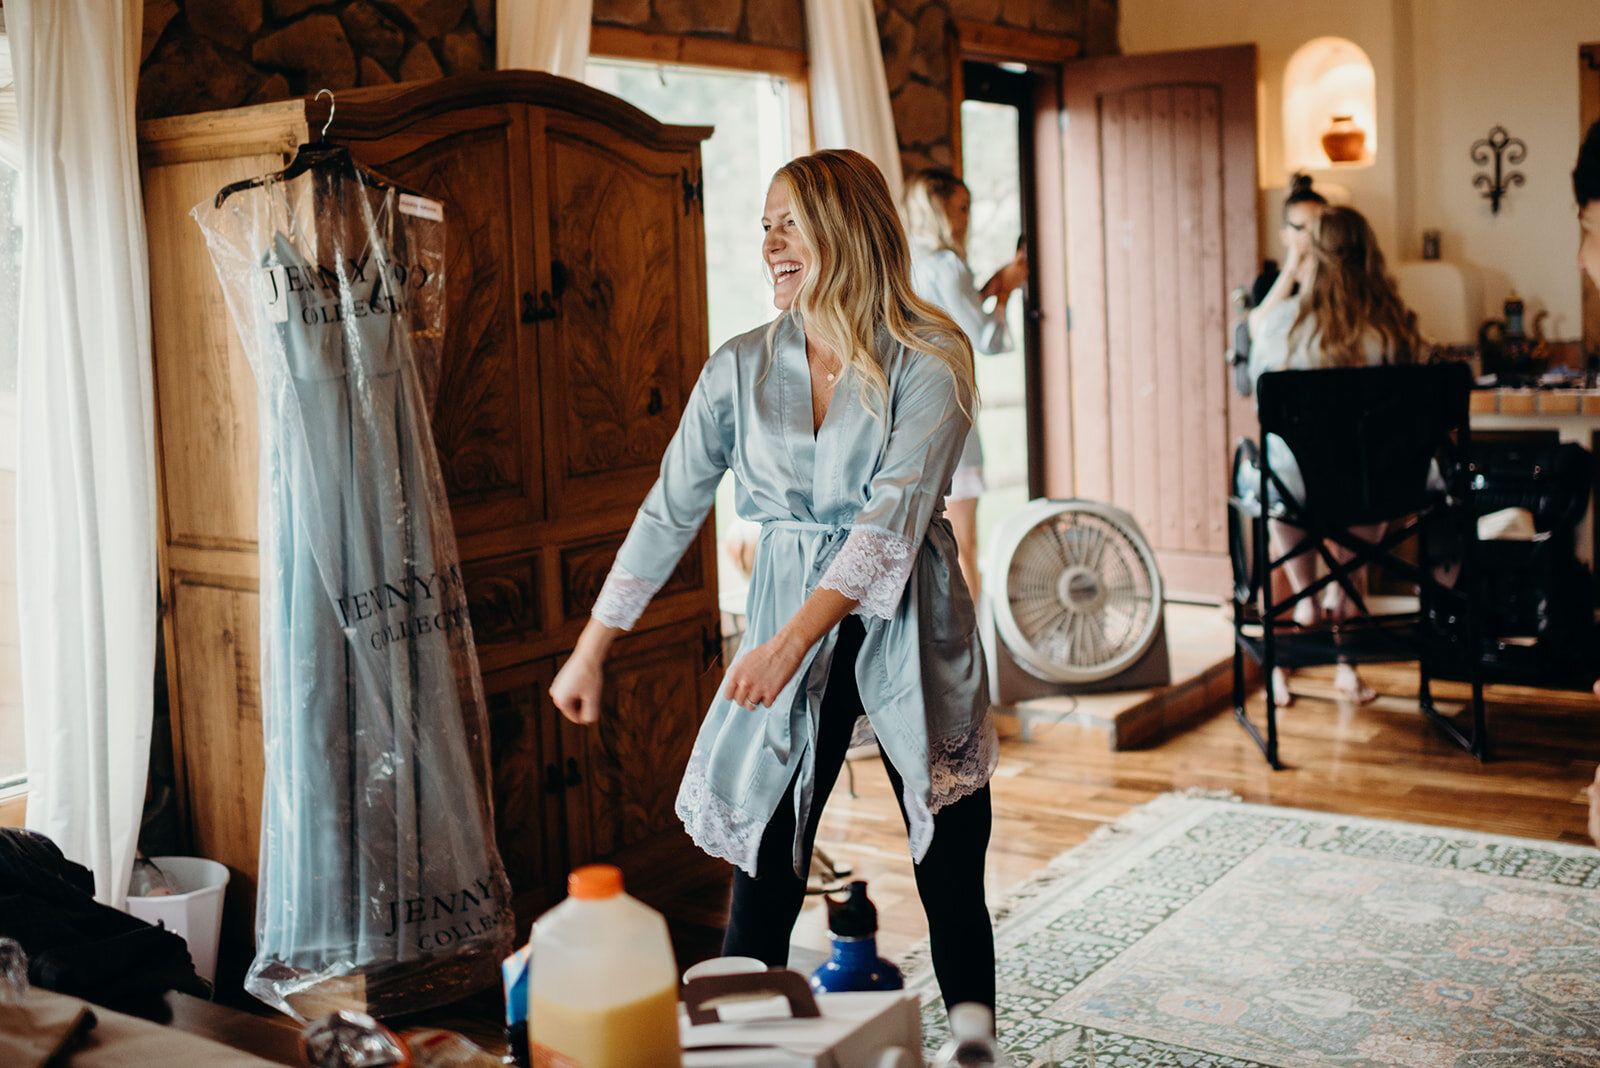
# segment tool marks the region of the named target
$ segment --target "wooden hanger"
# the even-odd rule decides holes
[[[231,194],[246,189],[258,187],[269,181],[286,181],[315,168],[355,179],[372,188],[386,190],[395,188],[370,172],[356,165],[345,145],[330,142],[325,139],[332,122],[336,106],[333,93],[325,88],[318,90],[314,100],[325,94],[330,98],[330,111],[317,140],[301,144],[289,164],[278,172],[237,181],[223,187],[215,197],[214,206],[219,207]]]

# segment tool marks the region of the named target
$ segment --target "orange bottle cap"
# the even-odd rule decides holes
[[[623,893],[623,878],[620,869],[612,865],[594,864],[577,868],[569,874],[568,893],[573,898],[591,900],[611,898]]]

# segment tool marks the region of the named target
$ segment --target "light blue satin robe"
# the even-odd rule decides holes
[[[956,547],[942,504],[970,425],[948,368],[934,356],[905,349],[882,334],[877,351],[890,380],[889,429],[864,406],[855,376],[842,377],[815,437],[809,369],[798,320],[786,315],[777,325],[770,359],[766,326],[730,340],[708,360],[665,455],[659,477],[635,519],[593,611],[596,620],[629,628],[701,528],[725,469],[735,473],[737,514],[760,525],[742,653],[771,639],[820,585],[858,599],[867,635],[855,665],[859,693],[880,745],[904,779],[912,856],[920,861],[932,839],[932,813],[988,783],[997,749],[972,601],[958,570]],[[814,737],[838,633],[837,626],[811,649],[772,707],[743,710],[718,692],[701,727],[675,807],[698,846],[753,873],[762,833],[795,776],[796,825],[801,828],[813,803]],[[806,869],[796,837],[795,869]]]

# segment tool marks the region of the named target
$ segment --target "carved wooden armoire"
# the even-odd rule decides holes
[[[383,176],[444,202],[447,221],[447,340],[431,419],[460,548],[488,704],[497,835],[522,923],[561,897],[569,868],[601,857],[622,867],[634,894],[664,905],[727,871],[695,850],[672,811],[675,792],[701,716],[720,680],[713,536],[704,531],[633,632],[614,645],[601,724],[583,729],[564,722],[546,695],[555,670],[576,639],[614,554],[650,484],[707,352],[699,144],[709,129],[664,126],[623,102],[579,83],[540,74],[506,72],[339,94],[328,136]],[[233,180],[283,168],[299,144],[315,137],[327,115],[326,97],[145,122],[140,129],[153,307],[164,639],[180,803],[192,849],[231,868],[229,932],[237,937],[253,929],[262,781],[257,578],[257,426],[255,386],[190,208]]]

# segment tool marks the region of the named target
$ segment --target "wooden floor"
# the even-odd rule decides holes
[[[1587,844],[1585,785],[1592,780],[1600,753],[1600,701],[1588,694],[1506,687],[1489,687],[1488,711],[1494,759],[1483,765],[1452,745],[1417,714],[1415,665],[1372,665],[1363,675],[1382,696],[1366,708],[1334,700],[1330,669],[1306,669],[1291,680],[1296,701],[1279,716],[1283,770],[1273,773],[1228,710],[1148,750],[1110,753],[1102,729],[1035,721],[1032,741],[1019,740],[1014,719],[1000,718],[1001,754],[993,789],[995,816],[986,878],[991,904],[1031,873],[1132,808],[1168,791],[1194,787],[1232,791],[1248,801]],[[880,952],[893,959],[927,934],[916,896],[904,830],[880,764],[872,760],[854,763],[858,798],[850,797],[843,777],[825,812],[818,841],[836,862],[850,864],[868,883],[880,917]],[[794,963],[799,967],[827,948],[824,906],[813,897],[796,928]],[[1435,685],[1438,698],[1465,697],[1465,686]],[[1263,707],[1258,693],[1250,705],[1259,723]]]

